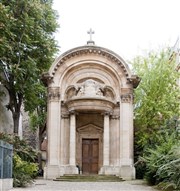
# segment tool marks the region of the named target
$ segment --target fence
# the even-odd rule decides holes
[[[0,179],[12,178],[12,162],[13,150],[13,146],[0,140]]]

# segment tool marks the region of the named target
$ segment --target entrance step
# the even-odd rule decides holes
[[[66,175],[59,177],[53,180],[56,181],[60,181],[75,182],[118,182],[123,181],[122,178],[119,177],[114,175]]]

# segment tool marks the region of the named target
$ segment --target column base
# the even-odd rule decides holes
[[[99,172],[99,174],[106,175],[115,175],[119,176],[119,172],[120,168],[119,166],[102,166]]]
[[[79,174],[78,168],[75,166],[71,166],[69,165],[65,166],[51,165],[47,165],[49,166],[45,166],[44,169],[44,179],[53,179],[57,178],[66,174]]]
[[[131,180],[135,179],[135,167],[129,166],[121,166],[120,168],[119,175],[122,179],[127,180]]]
[[[60,176],[60,170],[58,165],[48,165],[44,167],[44,179],[54,179]]]
[[[78,168],[75,166],[68,165],[66,166],[60,166],[60,175],[63,176],[65,174],[79,174]]]

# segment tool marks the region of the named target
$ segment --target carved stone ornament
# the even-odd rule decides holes
[[[92,97],[96,96],[99,97],[103,96],[103,87],[104,89],[103,85],[102,85],[99,83],[91,79],[89,79],[87,80],[81,84],[79,84],[77,88],[78,90],[77,94],[78,98],[80,96],[88,96]]]
[[[133,101],[133,95],[131,94],[124,94],[122,95],[121,96],[121,103],[132,103]]]
[[[59,87],[55,87],[57,88],[48,88],[48,99],[51,100],[59,100],[60,98],[60,92]]]
[[[81,98],[86,97],[98,98],[111,100],[115,100],[115,95],[112,88],[96,81],[92,79],[88,79],[81,83],[76,83],[78,84],[69,86],[66,92],[66,100],[73,99]]]

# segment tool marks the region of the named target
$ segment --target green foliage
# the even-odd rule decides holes
[[[180,189],[180,149],[179,151],[180,145],[180,138],[176,131],[169,135],[167,132],[166,132],[160,136],[160,139],[159,144],[156,144],[150,148],[144,151],[144,155],[141,159],[146,165],[146,171],[145,176],[148,181],[152,184],[158,184],[163,185],[164,188],[170,186],[171,186],[175,189]]]
[[[14,153],[20,156],[22,160],[28,161],[31,162],[35,162],[35,161],[37,158],[37,154],[36,150],[35,150],[30,146],[28,144],[25,140],[22,139],[22,141],[18,136],[12,135],[8,135],[4,133],[0,133],[0,139],[5,141],[8,142],[8,143],[13,145],[13,149]]]
[[[155,54],[154,52],[149,53],[148,57],[138,57],[134,59],[133,66],[134,71],[141,79],[140,85],[138,87],[135,91],[135,133],[136,149],[140,152],[146,147],[154,142],[154,138],[158,130],[167,123],[168,120],[176,116],[179,116],[180,112],[178,99],[179,101],[180,90],[177,86],[177,80],[180,74],[175,69],[175,62],[169,60],[170,54],[168,50],[163,50]]]
[[[137,175],[138,178],[146,178],[151,184],[161,184],[163,188],[170,187],[179,190],[180,176],[180,172],[179,167],[180,163],[178,151],[180,146],[178,130],[178,119],[180,115],[179,102],[180,89],[177,84],[177,81],[180,77],[180,73],[176,71],[175,61],[170,58],[170,50],[162,50],[156,53],[152,52],[151,51],[147,57],[138,57],[134,59],[133,65],[134,71],[141,79],[141,83],[135,91],[135,155]]]
[[[31,183],[37,174],[38,168],[37,164],[35,163],[37,160],[37,152],[30,146],[28,144],[25,140],[20,140],[18,136],[13,135],[9,135],[2,133],[0,133],[0,139],[5,141],[13,145],[13,153],[14,151],[13,160],[13,182],[15,187],[20,187],[25,186],[29,183]]]
[[[47,71],[53,59],[53,57],[57,50],[57,44],[54,38],[53,34],[56,30],[58,26],[56,19],[57,19],[57,13],[52,8],[52,0],[48,0],[44,1],[40,0],[18,0],[20,1],[13,0],[9,1],[5,0],[1,0],[0,5],[0,73],[5,75],[0,77],[1,82],[8,91],[10,98],[7,108],[12,112],[14,123],[14,133],[17,133],[18,129],[19,116],[22,103],[23,101],[26,111],[30,111],[35,110],[40,103],[41,96],[44,91],[44,87],[40,80],[41,74],[45,71]]]
[[[13,186],[16,187],[25,187],[28,183],[32,183],[33,180],[37,173],[38,168],[37,165],[37,164],[25,161],[22,160],[19,156],[20,155],[15,154],[13,157]]]
[[[159,185],[162,186],[166,189],[166,188],[173,187],[173,189],[178,190],[180,190],[180,140],[179,143],[178,143],[172,147],[172,148],[165,157],[166,163],[167,164],[162,165],[157,171],[156,175],[162,178],[160,179],[163,179],[162,183]]]

